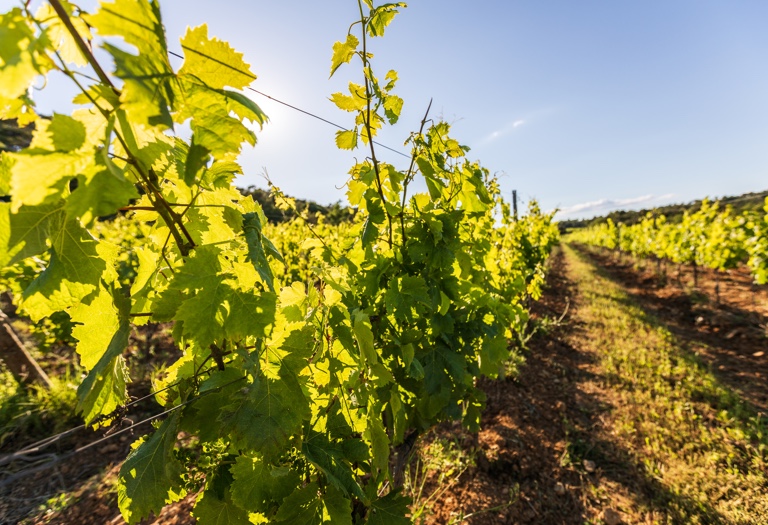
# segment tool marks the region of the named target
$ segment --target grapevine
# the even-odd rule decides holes
[[[679,222],[670,222],[666,217],[649,214],[639,222],[632,225],[616,224],[611,221],[573,232],[568,237],[574,241],[611,249],[620,249],[642,258],[654,257],[657,261],[669,260],[674,263],[691,265],[696,278],[696,268],[700,266],[710,268],[721,273],[743,265],[748,265],[755,282],[760,285],[768,282],[768,245],[766,234],[768,230],[768,198],[763,213],[747,211],[737,215],[729,208],[720,208],[719,204],[704,200],[700,208],[694,212],[685,212]]]
[[[411,160],[404,171],[379,159],[373,140],[381,127],[397,123],[404,101],[394,93],[398,73],[375,74],[367,40],[381,37],[405,3],[374,5],[372,0],[358,1],[359,18],[342,41],[333,45],[331,75],[357,60],[363,76],[331,100],[355,119],[353,128],[336,134],[338,148],[364,148],[365,158],[350,169],[346,197],[357,212],[352,223],[311,225],[299,215],[283,226],[269,226],[260,206],[233,186],[241,146],[257,140],[250,126],[267,124],[267,116],[240,91],[257,79],[241,55],[202,26],[190,29],[181,40],[184,62],[177,71],[170,65],[159,5],[155,0],[113,0],[90,14],[63,0],[52,0],[33,14],[25,4],[2,15],[0,117],[36,125],[30,148],[1,156],[0,193],[11,197],[0,203],[0,265],[10,267],[32,259],[42,268],[16,295],[19,309],[36,322],[63,311],[70,317],[80,363],[89,372],[78,389],[78,409],[88,425],[103,425],[126,404],[128,376],[123,356],[132,325],[148,321],[173,323],[173,339],[184,354],[167,369],[156,397],[168,416],[135,444],[119,473],[118,503],[126,522],[135,523],[191,492],[198,493],[193,513],[201,523],[408,523],[408,500],[401,492],[403,467],[419,435],[440,421],[456,419],[477,430],[485,398],[474,382],[480,374],[495,378],[510,354],[508,342],[525,324],[527,298],[540,295],[544,261],[558,235],[550,217],[534,206],[524,220],[514,222],[489,171],[466,157],[468,149],[450,136],[449,124],[422,119],[420,131],[410,134]],[[60,71],[80,89],[73,114],[39,118],[27,93],[32,82],[52,71]],[[140,243],[109,235],[98,218],[126,212]],[[192,437],[209,460],[196,466],[176,441],[180,431]],[[98,42],[115,63],[110,75],[90,49]],[[417,177],[426,184],[427,193],[408,192]],[[293,208],[292,201],[273,188],[279,205]],[[188,140],[175,132],[187,123],[192,133]],[[73,66],[89,66],[94,75],[81,74]],[[203,479],[187,474],[204,469]],[[115,44],[121,39],[135,54]]]

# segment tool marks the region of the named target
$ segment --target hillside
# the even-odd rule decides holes
[[[586,227],[592,225],[602,223],[609,219],[626,224],[633,224],[640,221],[648,212],[657,215],[663,215],[672,221],[679,219],[685,211],[694,212],[700,208],[703,199],[699,199],[689,203],[681,203],[639,210],[617,210],[604,215],[586,219],[563,220],[558,222],[561,231]],[[748,210],[760,210],[764,205],[765,199],[768,195],[768,190],[760,192],[747,193],[740,195],[708,199],[717,201],[724,205],[731,206],[736,214]]]

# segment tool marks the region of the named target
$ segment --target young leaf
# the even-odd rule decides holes
[[[386,4],[376,7],[372,12],[367,27],[367,31],[370,36],[375,37],[383,36],[386,28],[392,21],[399,12],[397,8],[401,8],[406,7],[405,3],[401,2]]]
[[[352,34],[348,34],[345,42],[336,42],[333,46],[333,52],[330,76],[332,77],[335,72],[342,64],[347,63],[351,60],[355,53],[359,44],[358,38]]]
[[[358,133],[356,129],[352,130],[344,131],[336,131],[336,144],[339,149],[349,150],[353,150],[357,147],[358,137]]]

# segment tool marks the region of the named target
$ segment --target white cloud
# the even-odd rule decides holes
[[[494,131],[490,133],[478,141],[475,145],[475,147],[486,145],[507,134],[525,124],[526,124],[526,120],[521,119],[517,119],[510,122],[501,128]]]
[[[650,194],[631,198],[619,199],[601,199],[560,208],[558,214],[560,218],[576,216],[585,216],[596,215],[615,210],[629,208],[646,207],[667,202],[674,197],[674,194],[655,195]]]

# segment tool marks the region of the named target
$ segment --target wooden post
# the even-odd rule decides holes
[[[513,214],[515,222],[516,221],[518,220],[518,213],[517,198],[517,194],[516,190],[512,190],[513,213]]]
[[[41,384],[47,388],[51,388],[52,384],[49,378],[34,359],[27,351],[10,324],[8,317],[0,310],[0,357],[19,383],[23,384],[27,384],[35,382]]]

